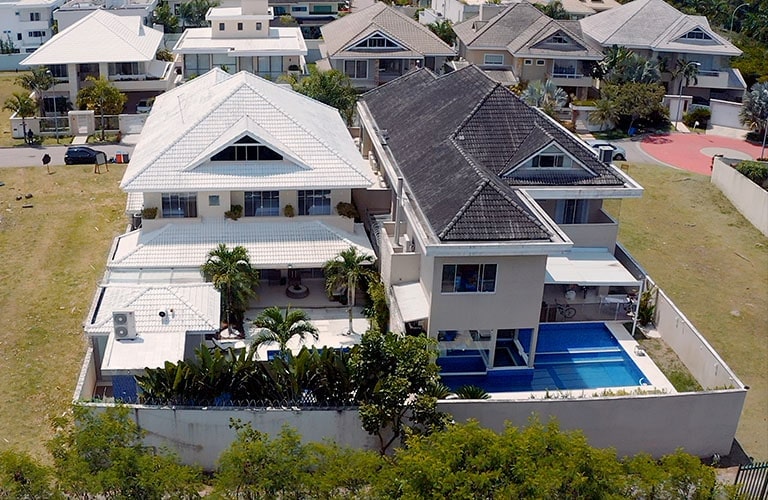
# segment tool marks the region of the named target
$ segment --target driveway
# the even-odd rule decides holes
[[[64,165],[64,155],[68,145],[55,145],[42,147],[26,146],[0,148],[0,168],[5,167],[21,167],[38,166],[42,167],[42,156],[47,153],[51,156],[51,165]],[[133,150],[133,145],[117,144],[111,144],[107,145],[87,145],[105,153],[108,159],[114,157],[117,151],[122,151],[131,154]]]
[[[722,154],[725,158],[740,159],[755,159],[760,155],[761,147],[747,142],[743,140],[720,136],[688,133],[673,133],[665,135],[653,135],[647,136],[638,141],[631,142],[638,146],[634,150],[661,163],[674,167],[705,175],[711,175],[712,157],[717,154]],[[628,152],[629,161],[642,161],[642,159],[633,160]]]

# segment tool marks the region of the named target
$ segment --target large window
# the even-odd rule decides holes
[[[330,190],[299,190],[298,195],[299,215],[331,215],[331,201]]]
[[[495,292],[497,268],[496,264],[448,264],[443,265],[441,293],[484,293]]]
[[[228,147],[211,157],[211,161],[278,161],[283,159],[282,155],[261,144],[250,136],[245,136],[236,142],[235,145]]]
[[[162,193],[162,218],[193,218],[197,217],[197,195],[192,191],[187,193]]]
[[[245,203],[244,212],[244,216],[277,216],[280,214],[279,191],[254,191],[254,192],[244,192]]]
[[[558,200],[556,205],[555,222],[559,224],[583,224],[588,222],[589,204],[589,200]]]
[[[56,65],[51,65],[47,67],[51,72],[51,73],[54,78],[68,78],[67,64],[58,64]]]
[[[355,46],[356,48],[367,49],[381,49],[392,48],[401,49],[403,48],[391,40],[379,34],[375,34],[359,43]]]
[[[504,65],[504,58],[503,54],[484,54],[484,65]]]
[[[533,158],[532,165],[533,167],[542,168],[560,168],[564,167],[564,163],[565,157],[563,154],[541,154]]]
[[[188,77],[192,75],[199,75],[205,73],[211,69],[210,54],[184,54],[184,64],[185,76]]]
[[[123,62],[119,63],[109,63],[109,75],[138,75],[142,73],[143,68],[141,67],[139,62]]]
[[[682,37],[684,38],[690,39],[707,40],[711,40],[711,37],[700,29],[701,28],[696,28]]]
[[[344,71],[347,76],[352,79],[368,79],[368,65],[366,60],[345,60],[344,63]]]

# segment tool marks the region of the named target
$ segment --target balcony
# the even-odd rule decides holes
[[[616,243],[618,231],[618,223],[601,210],[598,215],[590,219],[587,223],[573,224],[559,224],[560,227],[574,243],[578,247],[606,248],[612,251]]]
[[[731,68],[718,70],[712,69],[705,70],[701,68],[697,75],[697,79],[696,83],[691,82],[689,87],[694,88],[727,89],[744,89],[745,85],[743,79],[738,71]]]
[[[594,85],[594,80],[589,74],[589,69],[583,61],[554,61],[553,68],[550,78],[557,86],[564,87],[590,87]]]
[[[120,91],[165,91],[173,87],[176,80],[179,76],[173,70],[174,62],[170,62],[154,60],[146,64],[146,72],[139,74],[111,74],[107,77]]]

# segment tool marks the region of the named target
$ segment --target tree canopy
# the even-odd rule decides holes
[[[352,124],[357,98],[357,93],[352,86],[349,77],[337,70],[319,71],[314,67],[310,67],[310,73],[299,81],[291,75],[285,77],[292,86],[293,90],[338,109],[348,126]]]
[[[37,108],[36,101],[23,92],[14,92],[11,96],[6,99],[2,108],[16,114],[22,119],[22,123],[24,140],[26,142],[28,141],[26,124],[25,118],[34,115]]]
[[[216,248],[210,251],[206,261],[201,267],[201,271],[206,278],[212,282],[214,286],[221,294],[221,319],[226,322],[228,327],[237,329],[240,333],[244,331],[243,319],[250,299],[256,295],[254,288],[259,284],[259,272],[251,266],[247,249],[241,246],[230,248],[223,244],[219,244]]]
[[[16,84],[34,93],[40,109],[39,116],[44,116],[44,105],[42,93],[50,89],[55,84],[55,80],[49,70],[46,66],[39,66],[34,68],[29,72],[22,74],[16,78]]]
[[[349,326],[349,333],[353,333],[353,308],[355,304],[355,297],[358,284],[364,279],[370,279],[372,274],[370,267],[375,260],[371,255],[359,253],[355,246],[342,251],[334,258],[326,262],[323,267],[326,291],[330,297],[337,290],[346,289]]]
[[[428,24],[427,27],[444,42],[449,46],[453,46],[456,40],[456,35],[453,29],[452,20],[446,19],[438,22]]]
[[[565,10],[561,1],[559,0],[554,0],[545,4],[535,3],[533,5],[550,18],[560,20],[567,20],[571,19],[570,14]]]
[[[253,342],[254,349],[265,343],[277,343],[282,357],[290,356],[290,349],[286,346],[292,338],[297,337],[303,343],[308,335],[316,341],[319,339],[317,328],[311,323],[308,315],[300,309],[291,310],[290,306],[286,307],[283,314],[277,305],[266,309],[254,320],[253,325],[264,330],[256,336]]]
[[[204,18],[210,8],[218,6],[219,2],[215,0],[190,0],[190,1],[179,4],[179,17],[181,18],[183,27],[204,27],[208,26],[208,21]]]
[[[105,130],[106,128],[105,115],[116,115],[121,113],[127,101],[127,96],[114,86],[113,84],[103,77],[95,78],[89,75],[86,80],[93,84],[81,88],[77,96],[77,105],[79,109],[85,109],[92,110],[100,116],[101,128],[101,139],[105,141]]]
[[[762,136],[768,126],[768,82],[763,82],[754,84],[747,93],[746,91],[743,98],[743,106],[740,112],[740,119],[742,123],[756,131],[758,136]]]
[[[614,84],[605,84],[601,90],[601,99],[596,103],[597,111],[592,113],[589,119],[595,122],[609,123],[629,130],[641,122],[649,126],[660,125],[668,121],[667,115],[668,111],[662,104],[662,99],[665,93],[665,89],[661,84],[653,83],[646,83],[628,82],[620,85]]]

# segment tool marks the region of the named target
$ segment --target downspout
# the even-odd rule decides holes
[[[394,241],[394,246],[400,247],[400,234],[401,230],[400,228],[402,213],[401,202],[403,194],[403,183],[404,185],[403,177],[398,177],[397,182],[397,191],[395,205],[395,218]]]

